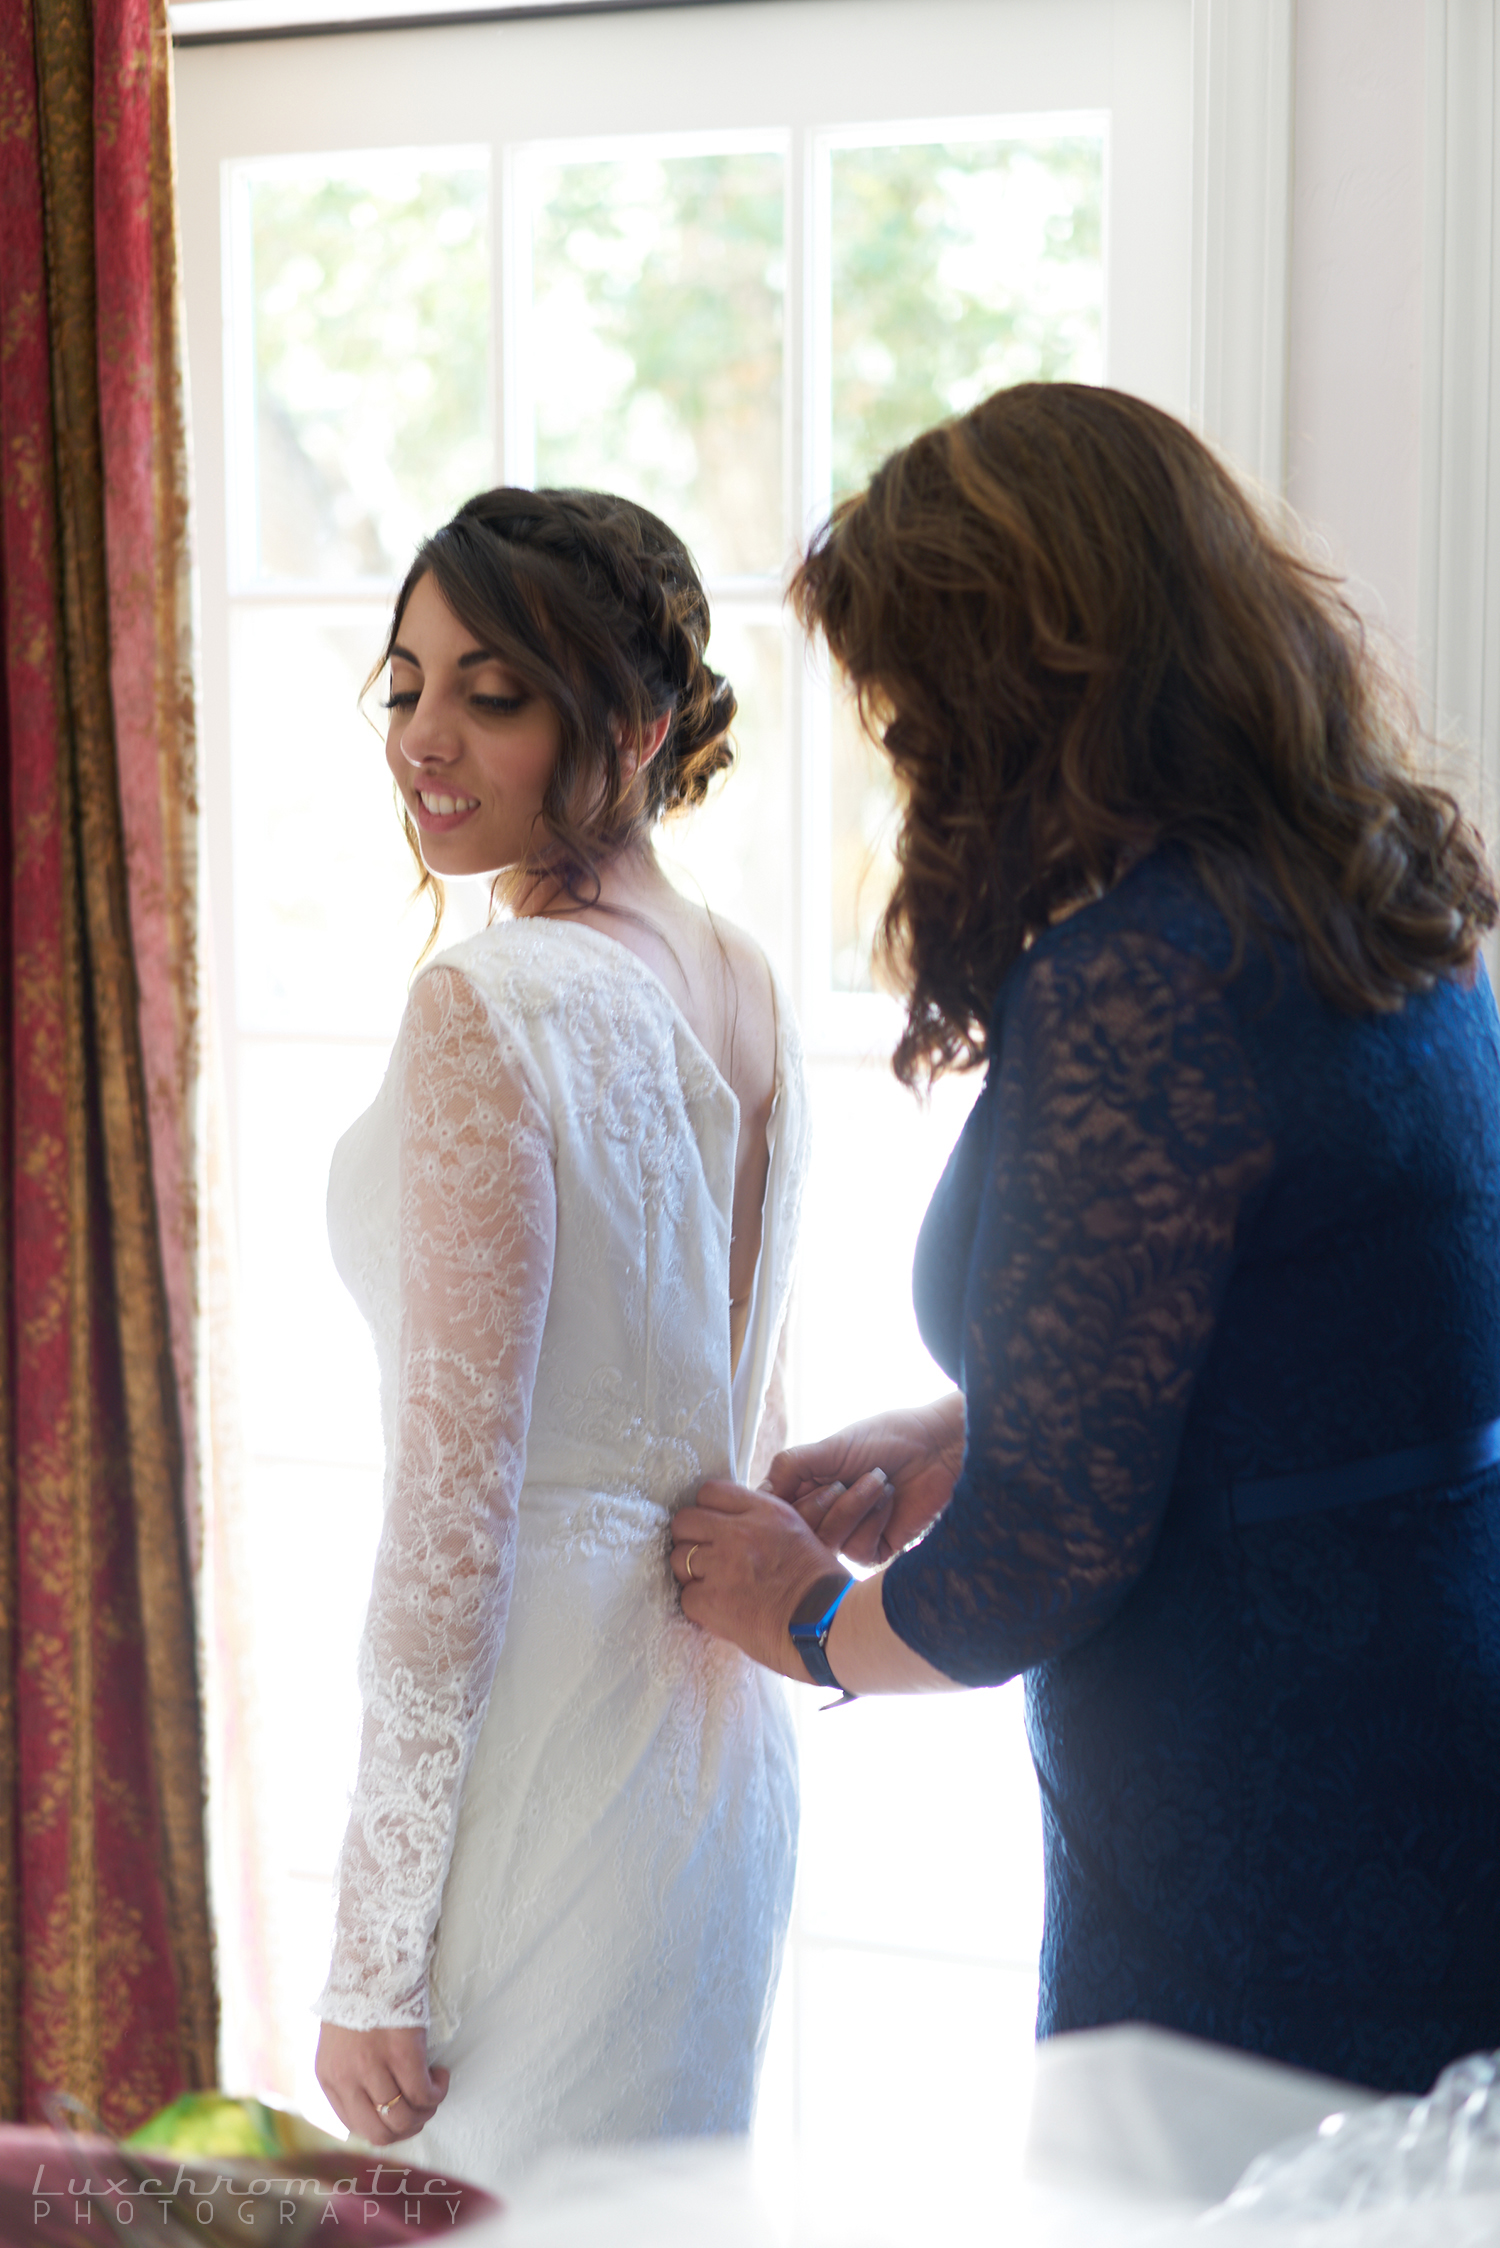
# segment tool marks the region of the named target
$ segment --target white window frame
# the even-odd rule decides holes
[[[1481,825],[1493,838],[1500,801],[1500,292],[1494,268],[1500,241],[1500,28],[1495,0],[1430,0],[1426,10],[1424,280],[1419,558],[1419,657],[1429,720],[1440,735],[1458,740],[1476,760]]]
[[[1235,463],[1278,492],[1284,483],[1293,0],[1129,0],[1161,22],[1190,20],[1190,270],[1180,358],[1146,381],[1115,365],[1110,375],[1184,414]],[[202,684],[203,788],[214,960],[232,1132],[237,1110],[233,1068],[236,1039],[228,736],[230,599],[369,599],[369,587],[233,588],[224,422],[218,409],[233,371],[224,341],[238,315],[228,303],[222,323],[211,316],[226,283],[220,226],[220,166],[232,157],[420,143],[430,139],[397,102],[373,92],[400,33],[365,31],[328,39],[234,45],[235,76],[254,124],[206,149],[191,100],[180,103],[182,216],[194,391],[198,548],[203,591]],[[788,132],[788,369],[803,366],[803,382],[787,381],[786,523],[805,532],[826,505],[828,470],[819,442],[818,384],[826,380],[826,350],[797,351],[797,331],[804,318],[804,212],[826,173],[827,148],[890,113],[870,92],[854,27],[896,0],[735,0],[734,15],[760,14],[770,30],[792,18],[846,18],[845,69],[814,88]],[[820,699],[788,661],[785,723],[803,774],[790,840],[797,958],[828,954],[827,933],[804,877],[827,862],[827,743]],[[518,370],[507,358],[515,331],[515,292],[524,284],[514,166],[524,162],[525,132],[512,132],[491,177],[502,220],[492,231],[498,332],[495,356],[497,473],[522,481],[529,464],[517,436]],[[917,54],[907,92],[910,114],[959,138],[1008,114],[1058,110],[1056,102],[979,102],[972,69],[937,73]],[[890,1004],[843,995],[830,1005],[808,977],[798,997],[813,1056],[890,1048]],[[1138,253],[1123,304],[1111,268],[1110,345],[1130,326],[1149,327],[1155,278]],[[722,581],[709,589],[717,607],[757,620],[776,616],[778,588],[770,581]],[[601,139],[636,122],[612,92],[581,100],[576,138],[596,154]],[[1039,13],[1038,0],[922,0],[923,10],[969,6],[993,25]],[[335,115],[308,90],[314,49],[335,62],[343,93]],[[254,98],[280,67],[286,74],[272,132]],[[731,100],[716,147],[738,128],[764,139],[765,115],[735,116]],[[452,142],[477,142],[456,76]],[[561,27],[515,22],[502,31],[520,42]],[[264,11],[313,6],[316,0],[253,0]],[[478,34],[467,29],[417,35],[467,41]],[[1040,0],[1058,17],[1073,0]],[[1110,136],[1110,163],[1122,161],[1118,135]],[[191,49],[181,56],[185,79],[196,66]],[[1117,67],[1149,67],[1127,54]]]

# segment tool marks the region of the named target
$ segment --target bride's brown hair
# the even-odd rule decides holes
[[[1184,846],[1234,934],[1236,966],[1253,931],[1279,926],[1296,940],[1315,989],[1344,1011],[1391,1010],[1444,974],[1467,970],[1497,914],[1497,890],[1480,841],[1449,794],[1416,776],[1419,727],[1335,580],[1276,533],[1209,450],[1175,419],[1124,393],[1070,384],[1026,384],[998,394],[898,451],[816,536],[790,590],[803,623],[822,632],[894,765],[906,802],[882,946],[906,992],[909,1016],[892,1065],[904,1083],[984,1060],[987,1022],[1005,972],[1058,913],[1107,889],[1136,857],[1163,842]]]
[[[629,500],[595,491],[504,487],[474,496],[419,548],[397,597],[387,641],[371,682],[388,663],[412,589],[427,572],[458,621],[554,707],[559,717],[560,753],[542,799],[542,839],[527,872],[546,872],[583,904],[598,894],[598,866],[642,839],[660,818],[700,803],[714,777],[734,762],[731,728],[737,709],[733,688],[704,658],[711,623],[707,598],[689,550],[662,520]],[[418,892],[432,899],[434,942],[442,915],[443,885],[426,867],[410,815],[402,810],[407,838],[419,870]],[[663,746],[643,765],[630,752],[663,716],[670,720]]]

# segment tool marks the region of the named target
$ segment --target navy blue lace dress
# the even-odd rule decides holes
[[[1162,851],[1035,944],[1006,979],[994,1015],[989,1076],[924,1222],[915,1277],[922,1333],[967,1396],[968,1454],[948,1510],[884,1575],[884,1609],[897,1634],[950,1677],[979,1686],[1023,1672],[1044,1820],[1047,1888],[1038,2034],[1141,2018],[1381,2088],[1421,2090],[1459,2053],[1500,2046],[1500,1257],[1500,1028],[1487,980],[1446,982],[1392,1014],[1347,1017],[1314,995],[1292,950],[1251,945],[1243,971],[1226,982],[1229,934],[1183,857]]]

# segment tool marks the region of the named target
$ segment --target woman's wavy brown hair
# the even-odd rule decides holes
[[[390,658],[413,587],[429,571],[453,615],[557,710],[560,726],[559,758],[544,793],[536,855],[523,872],[547,872],[581,903],[597,895],[599,865],[643,839],[660,818],[701,803],[713,778],[733,763],[734,689],[705,659],[711,616],[698,571],[686,546],[658,517],[629,500],[595,491],[503,487],[473,497],[419,548],[398,595],[375,680]],[[435,916],[427,950],[436,939],[443,908],[443,884],[426,867],[410,815],[403,812],[407,838]],[[666,738],[654,757],[640,766],[625,750],[663,716],[671,717]]]
[[[790,595],[805,625],[821,630],[893,763],[906,803],[881,945],[907,995],[908,1019],[892,1065],[905,1083],[984,1060],[987,1022],[1004,975],[1029,942],[1067,907],[1104,892],[1140,854],[1164,842],[1185,846],[1233,932],[1237,967],[1251,933],[1278,926],[1296,939],[1313,986],[1344,1011],[1392,1010],[1443,974],[1466,970],[1497,915],[1497,891],[1480,841],[1448,794],[1416,777],[1417,723],[1334,579],[1279,537],[1208,449],[1169,415],[1120,392],[1069,384],[1027,384],[999,393],[889,458],[864,493],[838,506],[794,576]]]

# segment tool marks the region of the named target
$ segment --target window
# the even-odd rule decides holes
[[[328,1265],[321,1208],[331,1144],[374,1093],[424,931],[375,736],[355,707],[415,536],[494,480],[604,483],[641,497],[689,535],[710,580],[715,658],[741,694],[741,771],[663,850],[774,956],[800,1010],[812,1065],[819,1149],[804,1250],[791,1407],[802,1435],[946,1386],[916,1337],[907,1284],[916,1225],[976,1086],[947,1080],[923,1110],[888,1077],[897,1010],[871,982],[868,945],[888,886],[892,807],[880,765],[781,612],[782,575],[801,535],[895,443],[999,383],[1032,375],[1111,380],[1186,413],[1192,384],[1193,19],[1185,0],[807,0],[380,33],[178,52],[179,138],[203,591],[205,788],[218,1000],[225,1038],[241,1240],[244,1415],[257,1565],[246,1596],[254,1628],[299,1658],[263,1669],[263,1762],[275,1774],[273,1860],[282,2089],[316,2113],[307,2009],[324,1971],[328,1887],[357,1729],[353,1659],[379,1508],[378,1416],[369,1341]],[[766,2137],[864,2134],[917,2019],[927,2060],[910,2131],[996,2130],[1026,2072],[1041,1885],[1034,1790],[1011,1688],[938,1706],[865,1705],[805,1726],[803,1874],[762,2111]],[[456,900],[453,933],[484,917],[483,895]]]

